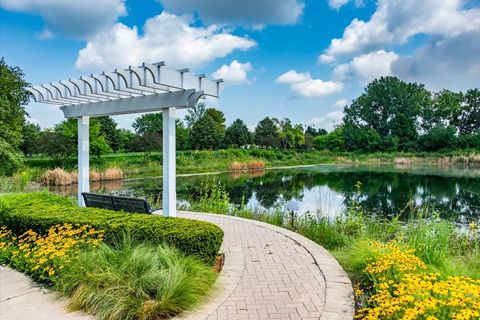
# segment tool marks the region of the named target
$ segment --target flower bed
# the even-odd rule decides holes
[[[76,224],[87,224],[98,230],[103,230],[105,234],[105,241],[110,244],[123,233],[128,232],[133,240],[149,242],[155,244],[166,244],[174,246],[187,255],[194,255],[209,263],[213,262],[220,248],[223,238],[223,231],[217,226],[211,223],[179,218],[168,218],[154,215],[138,214],[129,214],[94,208],[80,208],[73,204],[70,199],[47,193],[28,193],[24,194],[4,195],[0,197],[0,225],[7,226],[16,236],[20,235],[30,229],[38,233],[45,233],[52,226],[65,223]]]
[[[380,319],[400,319],[404,320],[415,319],[437,320],[442,319],[454,319],[463,320],[480,318],[480,280],[462,276],[444,276],[440,273],[430,271],[426,264],[415,255],[415,249],[410,248],[398,241],[394,241],[384,244],[374,241],[370,241],[372,257],[368,258],[369,262],[364,271],[369,280],[364,286],[364,290],[357,287],[356,291],[357,297],[364,297],[364,307],[359,309],[355,318],[367,320]]]

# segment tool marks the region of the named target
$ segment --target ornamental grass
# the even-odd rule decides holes
[[[69,307],[73,310],[85,310],[90,313],[95,314],[97,319],[106,320],[162,319],[171,317],[184,310],[190,309],[205,298],[216,278],[216,273],[212,267],[204,265],[196,258],[189,256],[185,256],[176,249],[168,246],[145,243],[136,243],[125,235],[112,246],[102,244],[93,250],[83,251],[74,264],[70,264],[64,271],[59,279],[55,288],[65,296],[69,297]]]

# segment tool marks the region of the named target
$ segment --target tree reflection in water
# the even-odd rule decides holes
[[[238,205],[243,201],[250,207],[258,206],[263,209],[269,209],[278,206],[282,206],[291,201],[299,202],[299,214],[303,213],[307,210],[318,213],[326,208],[335,214],[351,204],[356,191],[355,184],[361,181],[361,195],[357,200],[367,211],[379,216],[390,217],[400,214],[402,219],[406,219],[411,213],[412,206],[426,205],[439,211],[441,217],[461,221],[480,220],[480,168],[447,167],[425,167],[380,165],[376,166],[370,165],[354,166],[350,165],[325,165],[307,168],[272,170],[250,173],[223,174],[204,176],[179,177],[177,183],[177,192],[179,201],[195,201],[199,197],[201,184],[216,181],[223,184],[232,202]],[[157,206],[161,205],[162,179],[143,179],[139,180],[126,181],[122,183],[102,186],[102,192],[114,192],[137,197],[146,197]]]

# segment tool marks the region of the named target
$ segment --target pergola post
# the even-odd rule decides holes
[[[36,101],[59,106],[66,118],[78,120],[78,206],[85,206],[82,195],[83,192],[89,192],[89,118],[94,117],[162,111],[163,117],[163,215],[176,217],[176,109],[193,108],[201,97],[214,97],[218,99],[223,80],[208,80],[204,74],[194,75],[187,69],[174,70],[166,68],[162,61],[154,64],[143,63],[139,66],[132,66],[116,69],[112,72],[104,72],[74,79],[62,80],[24,88]]]
[[[85,205],[81,192],[89,192],[90,188],[89,173],[89,116],[82,116],[78,118],[78,205],[83,208]]]
[[[162,109],[163,119],[163,197],[163,216],[176,217],[176,111],[175,107]]]

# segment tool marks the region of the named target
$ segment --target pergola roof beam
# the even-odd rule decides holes
[[[136,68],[131,66],[126,69],[117,69],[113,72],[83,76],[78,79],[72,79],[44,84],[27,88],[27,91],[31,93],[35,101],[66,106],[90,104],[146,96],[186,90],[202,91],[204,96],[218,97],[222,80],[208,80],[204,74],[194,75],[187,69],[174,70],[166,68],[163,62],[149,64],[144,63]]]

